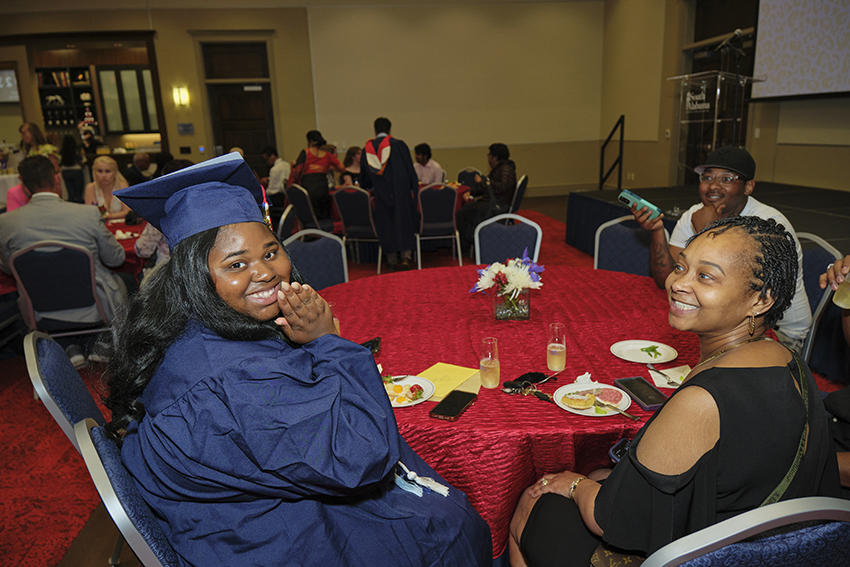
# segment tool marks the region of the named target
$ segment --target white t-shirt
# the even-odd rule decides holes
[[[791,234],[794,238],[798,261],[798,268],[795,292],[791,305],[777,325],[783,334],[791,338],[804,341],[812,324],[812,316],[803,282],[802,250],[793,227],[786,217],[776,209],[764,204],[749,196],[746,204],[740,216],[755,216],[764,219],[773,219],[782,224]],[[670,238],[669,245],[685,249],[687,241],[696,233],[692,223],[692,217],[694,213],[702,208],[703,204],[699,203],[693,206],[683,214],[677,223]]]
[[[284,184],[287,181],[291,171],[291,165],[283,159],[279,157],[275,162],[269,172],[269,184],[267,190],[267,194],[276,194],[284,191]]]

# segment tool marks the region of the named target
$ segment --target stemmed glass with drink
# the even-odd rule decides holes
[[[547,365],[549,370],[555,372],[563,371],[565,367],[566,355],[565,332],[565,324],[557,322],[549,324],[549,335],[547,345]]]
[[[483,387],[491,389],[498,387],[500,382],[500,367],[498,351],[498,342],[496,338],[492,337],[482,338],[480,360],[480,371],[481,383]]]

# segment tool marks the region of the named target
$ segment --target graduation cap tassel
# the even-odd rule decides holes
[[[266,224],[270,230],[274,231],[271,220],[269,210],[269,206],[266,194],[266,188],[261,186],[263,198],[262,208],[263,212],[263,217]]]

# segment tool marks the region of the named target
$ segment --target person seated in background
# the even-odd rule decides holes
[[[121,441],[121,457],[183,564],[212,565],[491,566],[492,544],[488,527],[460,491],[453,488],[413,452],[398,432],[392,408],[371,352],[337,334],[329,304],[308,285],[303,285],[282,244],[264,221],[260,211],[261,188],[247,164],[237,156],[224,156],[117,193],[137,212],[166,235],[172,250],[171,260],[155,271],[116,319],[112,332],[104,337],[99,353],[107,360],[108,398],[112,419],[106,429]]]
[[[362,154],[361,148],[356,146],[351,146],[346,152],[343,162],[344,170],[339,177],[339,186],[352,186],[359,185],[360,169],[360,161]]]
[[[106,315],[111,318],[118,306],[126,300],[129,291],[135,288],[134,277],[128,273],[116,273],[108,269],[120,267],[125,261],[125,250],[106,227],[97,209],[87,205],[61,201],[57,180],[59,173],[55,163],[41,155],[25,159],[18,167],[23,183],[32,191],[32,200],[25,206],[0,216],[0,271],[10,274],[9,260],[14,253],[43,240],[58,240],[83,247],[89,251],[95,260],[95,276],[99,298]],[[97,307],[36,314],[63,321],[86,322],[98,322],[100,318]],[[61,277],[60,273],[50,277]]]
[[[270,168],[268,177],[260,180],[260,181],[266,189],[266,193],[271,205],[278,207],[283,207],[286,202],[285,185],[291,173],[291,165],[286,161],[278,156],[277,148],[271,146],[266,146],[262,151],[262,157],[265,162]]]
[[[12,169],[16,169],[21,162],[27,157],[41,153],[40,149],[45,146],[49,145],[45,136],[37,124],[32,122],[25,122],[19,127],[20,141],[19,149],[15,151],[8,157],[7,168]]]
[[[154,159],[157,166],[156,170],[152,177],[152,178],[156,178],[163,175],[163,170],[165,165],[169,162],[174,160],[174,156],[168,152],[159,152]]]
[[[774,330],[781,343],[800,354],[804,342],[812,323],[812,316],[803,282],[802,250],[792,225],[783,214],[776,209],[760,202],[751,196],[755,187],[754,177],[756,165],[753,159],[747,151],[736,147],[723,147],[711,153],[704,164],[693,169],[700,176],[699,193],[701,201],[682,214],[667,244],[662,221],[663,214],[650,221],[650,212],[646,206],[638,211],[634,205],[631,210],[641,227],[651,232],[652,243],[650,249],[651,272],[658,286],[662,288],[667,277],[674,269],[676,259],[690,237],[713,221],[738,215],[755,216],[765,219],[774,219],[788,230],[794,240],[798,261],[797,279],[792,303],[785,315]]]
[[[155,269],[170,259],[170,249],[165,235],[152,224],[148,222],[134,245],[135,252],[138,257],[148,259],[153,258],[153,265],[148,264],[143,268],[141,278],[146,277]],[[173,172],[194,165],[190,160],[180,159],[182,160],[173,160],[165,164],[162,169],[162,175],[166,175]]]
[[[842,497],[850,500],[850,388],[846,387],[841,390],[825,395],[824,402],[827,409],[833,418],[830,423],[837,450],[838,463],[842,487]],[[850,254],[827,267],[826,272],[820,276],[820,287],[824,290],[828,286],[837,291],[839,285],[846,280],[850,270]],[[850,347],[850,309],[842,309],[842,329],[845,340]]]
[[[62,143],[59,153],[60,157],[59,163],[63,180],[65,181],[68,192],[68,201],[76,203],[84,203],[85,176],[81,164],[82,164],[83,156],[78,145],[73,136],[69,135],[64,135]]]
[[[798,264],[793,236],[772,219],[737,215],[711,223],[686,244],[666,282],[671,327],[692,332],[699,337],[700,358],[682,384],[636,435],[627,454],[601,483],[570,471],[545,475],[522,494],[509,533],[511,566],[539,565],[588,566],[596,551],[647,555],[681,537],[769,502],[815,495],[837,497],[840,493],[835,453],[817,385],[806,364],[793,352],[764,334],[778,322],[792,301]],[[753,400],[769,400],[769,404],[754,405]]]
[[[415,161],[414,168],[418,178],[419,183],[425,185],[443,182],[443,170],[439,163],[433,160],[430,146],[426,143],[421,143],[414,147]]]
[[[118,199],[114,199],[113,192],[128,186],[127,181],[119,171],[116,161],[108,156],[98,156],[92,164],[92,168],[94,180],[86,186],[84,199],[86,204],[96,205],[105,219],[121,219],[125,218],[130,209]]]
[[[123,175],[129,185],[135,185],[146,181],[151,178],[148,171],[151,164],[151,162],[149,155],[143,152],[134,153],[132,165],[124,170]]]
[[[32,193],[26,186],[20,174],[18,176],[21,183],[10,188],[7,193],[6,213],[15,210],[29,203],[31,199]],[[56,192],[61,197],[64,195],[59,158],[53,153],[35,155],[43,155],[48,158],[53,165],[56,174],[55,178]]]
[[[330,218],[331,214],[331,205],[330,188],[327,175],[330,169],[340,173],[345,169],[334,154],[322,149],[327,144],[320,131],[312,130],[307,133],[307,148],[301,151],[290,174],[287,186],[297,183],[308,192],[317,219]]]
[[[491,169],[487,177],[482,178],[479,174],[475,175],[476,186],[463,195],[464,205],[457,213],[456,219],[461,240],[462,249],[466,251],[472,250],[475,229],[479,223],[498,214],[507,213],[517,185],[516,168],[515,164],[510,158],[509,148],[503,143],[494,143],[488,149],[487,160]]]

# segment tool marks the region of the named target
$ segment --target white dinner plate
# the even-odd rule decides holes
[[[659,342],[643,340],[627,340],[613,344],[610,348],[611,352],[616,356],[627,361],[642,363],[663,363],[671,361],[677,358],[678,354],[674,348]],[[657,352],[661,355],[654,357],[649,353],[641,350],[653,346],[657,347]]]
[[[400,386],[418,384],[423,388],[423,396],[417,400],[407,403],[398,404],[393,400],[390,401],[393,408],[406,407],[416,405],[427,400],[433,396],[436,389],[434,383],[427,379],[416,376],[409,376],[394,383]]]
[[[595,406],[587,409],[578,409],[570,407],[560,400],[564,395],[584,390],[590,390],[603,389],[614,390],[622,394],[621,402],[616,406],[623,411],[627,410],[631,404],[631,399],[627,393],[621,389],[613,386],[598,383],[580,384],[573,383],[558,388],[553,395],[553,399],[556,404],[563,409],[575,414],[592,417],[604,417],[620,414],[614,410],[609,408],[603,408]]]

